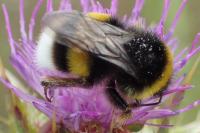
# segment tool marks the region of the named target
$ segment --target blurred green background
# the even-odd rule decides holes
[[[190,45],[196,33],[200,32],[200,14],[199,16],[200,11],[199,4],[200,6],[200,1],[196,0],[189,0],[189,1],[181,16],[180,20],[178,24],[175,33],[175,37],[179,38],[180,46],[178,51]],[[141,15],[145,17],[148,24],[154,24],[158,22],[160,18],[162,10],[163,2],[165,0],[146,0],[144,7]],[[3,60],[4,65],[10,70],[14,71],[9,63],[9,56],[10,50],[8,43],[3,14],[0,8],[0,55]],[[18,40],[20,36],[19,29],[19,9],[18,11],[19,0],[0,0],[0,4],[4,3],[7,7],[10,15],[11,24],[12,26],[13,34],[16,40]],[[181,106],[182,107],[200,98],[200,65],[197,70],[193,76],[193,80],[191,82],[195,87],[191,90],[187,91],[184,99]],[[9,98],[8,91],[0,83],[0,116],[5,118],[9,113],[7,109],[7,105],[9,102]],[[197,108],[182,114],[176,118],[176,124],[181,125],[186,124],[190,122],[195,120],[198,111],[200,107]],[[130,14],[132,7],[134,4],[134,0],[120,0],[118,15],[121,16],[124,14]],[[182,0],[171,0],[171,6],[167,21],[165,27],[166,30],[169,27]],[[25,12],[26,22],[28,23],[33,9],[35,4],[36,4],[37,0],[25,0],[25,9],[24,7]],[[36,28],[37,26],[35,37],[37,37],[40,25],[40,19],[42,14],[45,9],[45,5],[44,3],[37,19]],[[192,59],[182,72],[188,72],[191,68],[195,60],[200,54],[199,54]],[[79,0],[72,0],[73,8],[78,10],[80,9]],[[108,8],[110,4],[110,0],[99,0]],[[0,132],[6,132],[6,125],[0,123]],[[59,6],[59,0],[54,0],[55,7]]]

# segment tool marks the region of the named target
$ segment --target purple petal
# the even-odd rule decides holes
[[[144,0],[136,0],[134,8],[132,10],[132,14],[130,20],[129,18],[129,23],[133,23],[139,18],[142,8],[144,4]]]
[[[53,11],[53,1],[51,0],[47,0],[46,12],[50,12]]]
[[[114,17],[117,13],[118,5],[118,0],[112,0],[111,3],[110,12],[111,10],[112,15],[114,15]]]
[[[178,40],[175,38],[170,39],[169,42],[168,40],[166,44],[169,46],[173,46],[172,47],[178,43]]]
[[[46,101],[37,98],[29,94],[25,93],[11,84],[11,83],[2,78],[0,78],[0,80],[7,88],[8,86],[8,90],[9,89],[17,95],[18,97],[26,102],[30,103],[35,102],[44,102]]]
[[[171,49],[171,52],[174,53],[175,53],[176,49],[177,51],[178,46],[177,42],[176,45],[175,43]]]
[[[44,0],[38,0],[36,6],[35,6],[30,19],[29,28],[29,40],[32,41],[33,39],[33,34],[35,26],[36,17],[41,6]]]
[[[148,111],[148,114],[144,116],[141,120],[145,121],[149,119],[153,119],[164,118],[165,117],[177,115],[177,112],[173,111],[169,109],[156,109]]]
[[[176,57],[174,59],[174,63],[178,62],[179,60],[180,62],[181,57],[187,52],[188,48],[184,48],[180,53],[179,52],[177,56],[176,54]]]
[[[170,90],[173,90],[173,89],[170,89],[170,88],[178,88],[181,85],[182,81],[185,79],[186,76],[185,74],[181,75],[180,77],[178,77],[178,79],[176,79],[168,90],[170,89]]]
[[[51,104],[47,102],[42,102],[44,103],[40,102],[32,102],[35,107],[40,111],[47,115],[49,118],[53,118],[54,116],[54,112],[56,116],[56,120],[59,121],[60,121],[64,118],[61,117],[65,115],[64,114],[60,112],[56,109],[56,107]]]
[[[72,6],[69,0],[62,0],[60,3],[59,10],[63,10],[70,11],[72,10]]]
[[[27,42],[27,34],[25,30],[25,24],[24,11],[24,0],[20,0],[20,9],[19,7],[20,13],[20,21],[19,19],[20,23],[20,27],[21,35],[23,43]]]
[[[99,1],[97,1],[97,12],[104,12],[104,8],[103,7]],[[109,14],[110,14],[110,13],[109,12]]]
[[[40,77],[36,71],[35,72],[35,67],[34,69],[30,66],[32,65],[29,65],[22,60],[22,58],[18,57],[18,59],[16,54],[16,58],[11,58],[11,62],[13,66],[14,66],[17,71],[25,81],[27,81],[28,84],[37,92],[41,94],[42,97],[44,94],[43,89],[40,84],[40,80],[39,76]]]
[[[181,86],[174,89],[170,89],[163,92],[163,96],[168,95],[173,93],[182,92],[186,90],[193,88],[192,87],[188,85],[189,86]]]
[[[175,107],[180,104],[184,97],[185,91],[180,92],[176,93],[172,99],[172,101],[171,110],[174,106]]]
[[[182,12],[186,5],[188,1],[189,0],[183,0],[178,10],[174,19],[170,28],[169,27],[169,32],[168,32],[166,36],[165,34],[164,40],[169,40],[167,39],[171,38],[171,36],[172,36],[174,32],[179,19],[181,14],[182,14]]]
[[[164,8],[163,9],[161,18],[159,24],[157,26],[156,30],[157,34],[161,37],[163,37],[164,33],[163,34],[164,30],[163,32],[164,28],[164,26],[169,10],[170,4],[170,0],[165,0],[164,4]]]
[[[193,40],[191,48],[189,52],[190,53],[194,50],[196,46],[200,41],[200,33],[196,33],[198,34],[196,35],[194,40]]]
[[[90,0],[92,9],[93,12],[97,12],[98,11],[98,7],[96,3],[96,0]]]
[[[200,105],[200,100],[198,100],[189,105],[181,109],[176,111],[176,113],[180,114],[181,113],[188,111]]]
[[[4,4],[2,5],[3,13],[5,18],[6,28],[8,34],[8,38],[11,49],[11,53],[14,54],[16,53],[15,46],[15,42],[13,38],[11,27],[8,13],[6,6]]]
[[[191,58],[192,57],[196,54],[198,54],[200,51],[200,46],[198,47],[192,51],[184,58],[180,61],[178,62],[174,65],[175,69],[174,71],[177,72],[181,70],[188,62]]]
[[[59,8],[59,10],[64,10],[65,9],[66,1],[67,0],[61,0]]]
[[[81,6],[83,10],[84,13],[86,13],[90,11],[90,7],[89,9],[90,4],[89,0],[80,0]]]

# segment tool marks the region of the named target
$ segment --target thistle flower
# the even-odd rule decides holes
[[[131,125],[147,125],[163,127],[169,127],[172,125],[151,123],[148,120],[164,118],[177,115],[191,109],[200,104],[200,101],[196,101],[182,109],[177,109],[174,107],[181,102],[183,98],[184,92],[192,87],[191,85],[183,84],[183,82],[187,76],[186,75],[174,76],[172,82],[163,94],[163,99],[161,105],[141,107],[136,109],[132,109],[132,116],[126,120],[123,124],[119,122],[119,112],[116,111],[106,98],[102,90],[105,86],[105,83],[100,83],[92,87],[92,89],[84,89],[80,87],[64,89],[56,89],[50,92],[53,97],[53,101],[49,102],[46,100],[43,88],[40,83],[40,78],[47,75],[56,76],[68,76],[60,72],[45,70],[38,70],[38,69],[34,62],[34,54],[36,47],[36,40],[33,39],[36,18],[40,8],[43,3],[43,0],[38,0],[38,1],[32,13],[27,33],[26,29],[26,25],[24,17],[24,1],[20,0],[20,20],[19,18],[21,36],[20,41],[14,40],[10,24],[8,12],[5,5],[2,5],[2,7],[5,19],[9,42],[11,49],[10,61],[13,67],[33,90],[34,95],[23,89],[13,81],[13,77],[6,73],[7,70],[1,66],[1,82],[15,94],[15,95],[26,103],[32,104],[37,109],[49,117],[52,122],[47,122],[43,127],[47,128],[42,132],[54,131],[59,128],[61,130],[65,131],[78,132],[82,131],[89,132],[129,132],[127,128]],[[187,0],[183,0],[170,27],[165,34],[164,30],[164,26],[170,6],[170,0],[165,0],[162,15],[158,24],[151,28],[152,31],[159,35],[166,44],[174,51],[175,51],[178,44],[177,39],[173,37],[174,31],[182,11],[186,5]],[[184,49],[174,57],[174,75],[177,75],[194,55],[200,51],[200,47],[196,46],[200,37],[200,33],[198,33],[191,45],[191,48]],[[104,8],[99,1],[92,0],[79,0],[82,7],[82,12],[86,13],[91,12],[101,12],[117,16],[118,0],[111,0],[111,8]],[[139,25],[147,29],[151,27],[145,24],[145,19],[140,16],[141,11],[145,0],[136,0],[135,5],[130,16],[125,16],[121,19],[128,25]],[[55,10],[60,10],[71,11],[72,9],[71,3],[67,0],[61,0],[59,9],[53,9],[53,0],[47,0],[46,9],[46,13]],[[154,101],[157,97],[153,96],[150,98],[142,100],[144,103]]]

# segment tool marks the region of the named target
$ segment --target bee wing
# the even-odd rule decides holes
[[[55,11],[57,12],[52,12],[43,17],[43,25],[48,27],[53,30],[56,34],[56,41],[60,42],[60,43],[69,47],[76,47],[89,52],[98,56],[98,57],[108,61],[122,68],[133,76],[135,76],[134,69],[135,68],[133,64],[131,64],[127,55],[123,48],[123,44],[130,40],[133,36],[133,34],[131,34],[119,28],[103,22],[97,21],[81,13],[76,11],[69,12],[59,11]]]

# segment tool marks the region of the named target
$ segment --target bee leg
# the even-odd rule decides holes
[[[41,84],[44,88],[44,94],[46,99],[51,102],[52,101],[52,97],[48,97],[48,89],[50,89],[56,87],[73,87],[83,85],[85,84],[85,80],[84,79],[72,78],[60,78],[48,77],[41,81]]]
[[[136,108],[140,106],[141,106],[141,100],[135,99],[135,102],[130,104],[129,105],[130,108]]]
[[[120,95],[115,88],[116,88],[115,83],[114,81],[114,84],[111,80],[111,83],[108,84],[108,88],[106,88],[107,93],[105,93],[109,96],[107,97],[110,98],[110,101],[113,102],[114,105],[123,111],[123,112],[120,116],[115,118],[112,123],[111,125],[111,129],[113,129],[115,127],[120,127],[125,124],[126,120],[131,117],[131,109],[127,103]]]
[[[131,112],[131,108],[129,108],[129,106],[126,101],[122,98],[115,88],[115,82],[111,81],[108,85],[108,88],[106,89],[108,96],[110,99],[114,104],[116,106],[125,112],[123,113],[125,114],[130,114]]]
[[[141,104],[139,105],[142,106],[151,106],[160,104],[162,100],[162,94],[159,94],[159,100],[153,103]]]
[[[47,101],[51,102],[53,97],[53,96],[48,97],[48,93],[47,92],[49,91],[47,91],[49,87],[45,86],[44,87],[44,94]]]
[[[142,100],[137,100],[136,98],[136,102],[129,105],[132,109],[133,108],[144,106],[151,106],[160,104],[162,100],[162,94],[159,94],[159,100],[153,103],[142,104],[141,101]]]

